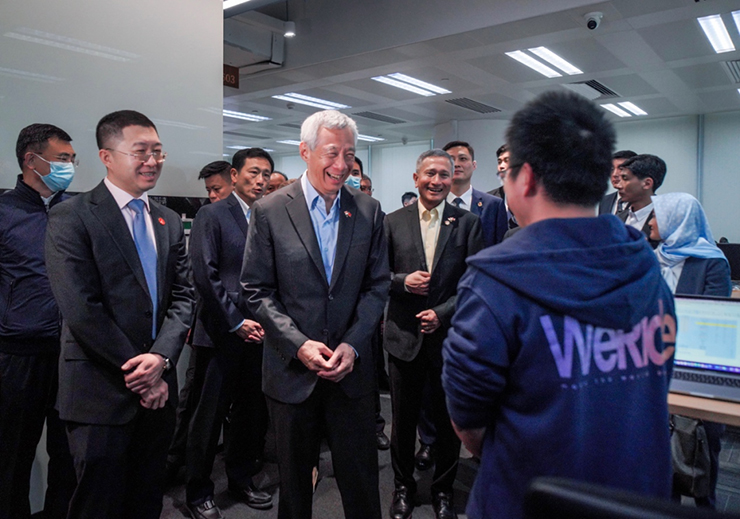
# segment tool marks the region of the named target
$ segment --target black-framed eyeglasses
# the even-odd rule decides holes
[[[105,148],[110,151],[115,151],[119,153],[133,157],[139,161],[143,164],[148,162],[150,157],[153,157],[155,161],[159,164],[163,163],[166,159],[167,153],[160,150],[149,152],[136,152],[132,153],[126,152],[120,150],[109,148]]]
[[[80,161],[76,156],[62,155],[54,157],[54,162],[69,163],[73,164],[75,167],[79,167]],[[49,163],[53,162],[48,160],[47,160],[36,153],[32,153],[37,157],[43,161]]]

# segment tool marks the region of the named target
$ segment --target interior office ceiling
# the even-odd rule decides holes
[[[270,117],[271,121],[251,122],[224,117],[224,153],[233,154],[233,146],[259,146],[272,149],[278,154],[296,152],[296,147],[275,142],[287,139],[298,140],[301,121],[319,109],[285,102],[270,96],[294,92],[352,106],[342,111],[355,117],[361,133],[385,139],[384,143],[432,139],[435,125],[455,120],[507,119],[528,100],[545,91],[562,89],[579,82],[575,88],[590,92],[599,104],[630,101],[648,113],[643,118],[660,118],[740,109],[740,50],[718,54],[714,52],[697,21],[697,17],[721,13],[736,48],[740,49],[740,35],[730,13],[740,9],[740,0],[616,0],[596,3],[562,0],[518,3],[526,18],[515,20],[516,6],[507,0],[488,1],[489,9],[510,9],[506,16],[488,18],[512,20],[493,24],[482,21],[480,27],[439,37],[439,30],[419,31],[430,37],[414,36],[415,41],[388,46],[397,34],[383,35],[379,28],[376,39],[355,28],[369,15],[361,12],[332,43],[331,50],[313,56],[303,45],[320,41],[310,17],[321,16],[320,7],[330,9],[332,0],[322,0],[311,11],[308,0],[285,3],[275,3],[259,10],[280,19],[297,19],[297,36],[285,43],[285,63],[280,67],[242,76],[239,90],[224,86],[224,109]],[[548,78],[508,57],[506,52],[544,46],[581,69],[583,74]],[[448,89],[452,93],[425,97],[374,81],[370,78],[399,72]],[[390,12],[396,27],[419,22],[402,9]],[[584,14],[594,11],[603,12],[603,20],[597,30],[588,30]],[[463,1],[440,17],[440,28],[457,11],[466,7]],[[547,5],[548,13],[528,17],[534,4]],[[341,2],[351,12],[342,14],[351,21],[354,2]],[[288,18],[286,6],[299,13]],[[291,51],[301,57],[291,63]],[[347,40],[346,50],[341,47],[342,37]],[[613,120],[626,120],[609,113]]]

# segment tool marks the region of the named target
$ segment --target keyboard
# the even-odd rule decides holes
[[[692,372],[680,370],[676,370],[673,374],[673,378],[690,382],[693,382],[709,384],[720,386],[727,386],[740,388],[740,378],[734,377]]]

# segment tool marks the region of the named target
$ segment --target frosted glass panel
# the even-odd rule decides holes
[[[222,134],[222,58],[223,24],[221,2],[197,0],[125,0],[60,2],[55,0],[27,0],[23,1],[2,1],[0,13],[0,188],[13,188],[19,169],[15,156],[15,144],[19,131],[29,124],[38,122],[55,124],[69,133],[81,163],[70,191],[90,190],[104,177],[105,171],[98,158],[94,135],[95,126],[102,116],[115,110],[132,109],[142,112],[155,121],[168,156],[161,179],[152,194],[203,196],[202,181],[197,180],[198,171],[207,163],[221,158]]]

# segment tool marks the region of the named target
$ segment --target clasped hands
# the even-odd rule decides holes
[[[298,350],[297,355],[298,359],[310,370],[315,372],[321,378],[334,382],[339,382],[348,374],[353,370],[354,362],[356,357],[354,349],[348,343],[342,343],[333,351],[323,343],[311,340],[307,340]]]
[[[411,293],[424,296],[428,295],[429,287],[429,282],[431,274],[425,271],[418,270],[406,276],[404,280],[404,284],[407,290]],[[441,323],[435,311],[431,309],[426,309],[414,316],[420,320],[421,333],[426,334],[430,334],[437,330]]]
[[[130,359],[120,367],[124,373],[124,378],[127,388],[141,397],[140,404],[146,409],[158,409],[164,407],[168,399],[168,385],[161,377],[164,371],[165,362],[163,357],[157,354],[149,353],[144,353]]]

